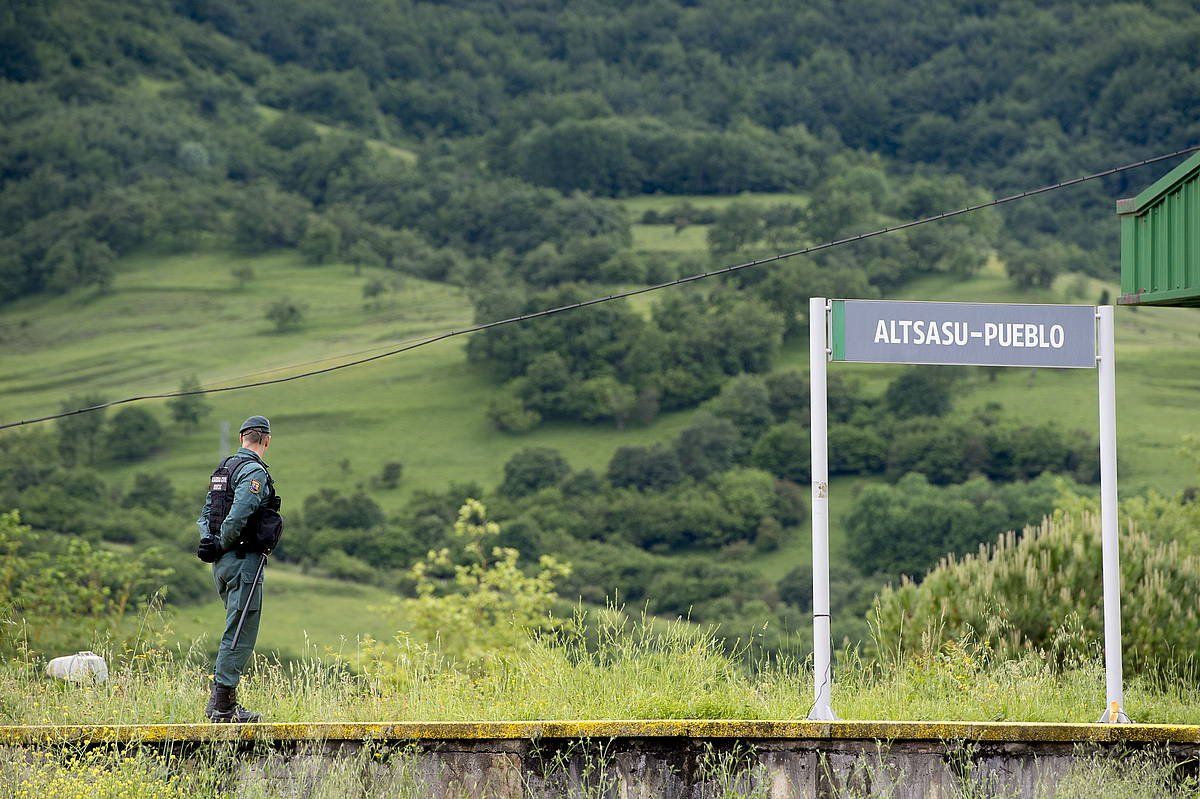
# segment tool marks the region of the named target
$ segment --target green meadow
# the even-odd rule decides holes
[[[88,393],[111,399],[175,390],[190,374],[212,387],[277,378],[373,355],[426,336],[470,325],[473,311],[461,289],[404,277],[394,291],[367,307],[361,289],[374,274],[355,275],[349,266],[308,267],[293,253],[248,259],[223,253],[164,258],[142,257],[123,264],[108,296],[87,291],[15,304],[0,314],[0,408],[5,422],[56,412],[70,396]],[[210,395],[213,412],[197,430],[171,429],[161,451],[136,465],[111,469],[121,481],[147,472],[199,497],[220,450],[222,421],[230,424],[235,437],[238,423],[253,412],[270,416],[276,432],[268,460],[280,478],[281,493],[297,501],[323,487],[370,490],[387,511],[397,508],[413,490],[445,488],[451,481],[496,484],[504,464],[519,448],[536,445],[560,448],[575,468],[603,468],[616,447],[670,438],[686,423],[687,414],[666,415],[647,427],[548,425],[529,435],[514,436],[492,430],[484,414],[495,384],[482,369],[465,361],[465,337],[433,344],[395,357],[325,375],[255,389]],[[281,335],[262,317],[267,305],[285,295],[308,305],[302,329]],[[403,462],[405,474],[398,489],[386,492],[370,485],[386,461]],[[229,270],[240,264],[250,264],[256,277],[244,288],[237,288]],[[145,404],[167,421],[165,402],[156,399]]]

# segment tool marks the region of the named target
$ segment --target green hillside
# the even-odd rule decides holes
[[[361,287],[378,273],[353,276],[350,266],[309,267],[293,254],[251,258],[225,254],[158,258],[145,255],[120,265],[112,293],[98,297],[85,290],[49,300],[28,300],[0,311],[0,326],[7,344],[0,356],[0,403],[7,421],[56,410],[68,395],[95,391],[110,399],[178,388],[182,379],[194,374],[208,387],[288,375],[375,353],[407,341],[470,324],[471,309],[461,289],[407,277],[371,309],[365,308]],[[267,413],[278,431],[270,453],[272,466],[288,476],[283,488],[295,501],[323,487],[368,489],[390,510],[415,489],[439,489],[454,481],[496,485],[504,463],[517,449],[534,444],[557,447],[579,468],[603,468],[615,447],[662,439],[676,432],[684,417],[671,414],[646,427],[561,425],[522,437],[494,431],[483,415],[494,386],[481,369],[465,362],[462,340],[451,340],[380,362],[293,383],[212,396],[213,413],[200,430],[170,429],[161,454],[111,473],[123,483],[151,470],[194,497],[202,494],[218,452],[221,420],[235,427],[251,412]],[[281,295],[310,298],[302,330],[280,335],[263,316],[266,305]],[[389,460],[404,463],[404,479],[396,492],[374,490],[369,483]],[[242,290],[229,275],[231,267],[250,264],[256,277]],[[154,403],[165,422],[162,401]]]
[[[337,363],[350,353],[369,354],[399,342],[460,326],[470,320],[462,292],[409,277],[381,305],[365,310],[360,288],[373,274],[353,275],[349,266],[307,267],[289,254],[250,259],[228,253],[167,258],[144,256],[122,263],[110,294],[97,297],[88,289],[49,299],[30,299],[0,311],[0,328],[8,345],[0,356],[0,404],[9,419],[54,410],[68,393],[96,390],[111,398],[175,388],[183,376],[196,374],[206,386],[292,373],[302,368]],[[338,373],[270,387],[212,396],[213,414],[198,430],[170,427],[159,453],[135,465],[111,467],[106,473],[122,485],[148,474],[170,482],[196,502],[217,452],[219,419],[235,424],[254,411],[269,413],[277,430],[270,459],[291,506],[321,488],[364,489],[387,510],[396,510],[415,489],[436,490],[454,482],[475,482],[493,492],[505,461],[524,446],[549,446],[563,452],[574,467],[602,469],[619,446],[667,441],[686,425],[693,412],[668,413],[649,425],[625,428],[562,422],[520,436],[498,432],[487,424],[483,411],[495,386],[479,368],[466,362],[462,341],[452,341]],[[1118,404],[1121,489],[1126,496],[1151,488],[1169,494],[1195,484],[1194,461],[1183,449],[1181,437],[1190,427],[1200,370],[1193,353],[1200,336],[1200,314],[1187,309],[1118,310]],[[272,578],[271,600],[281,611],[265,645],[295,656],[307,639],[319,646],[333,646],[339,636],[385,633],[362,608],[383,601],[384,591],[309,577],[284,569]],[[1095,428],[1095,372],[1084,371],[977,370],[970,375],[956,404],[961,412],[998,402],[1007,414],[1029,422],[1056,420],[1069,427]],[[905,289],[897,297],[941,300],[1082,301],[1070,292],[1100,293],[1101,284],[1065,277],[1050,291],[1014,291],[995,265],[969,280],[927,279]],[[779,550],[746,561],[772,582],[810,561],[806,526],[800,526]],[[314,299],[301,331],[279,334],[261,316],[262,308],[278,291],[273,286]],[[832,484],[834,558],[844,551],[843,520],[868,478],[838,478]],[[217,605],[210,602],[180,612],[173,626],[184,640],[206,630]],[[863,379],[868,391],[882,391],[896,368],[846,364],[832,367]],[[406,464],[400,488],[389,492],[371,484],[383,463],[391,459]],[[775,369],[807,369],[807,348],[792,344],[779,353]],[[251,264],[256,276],[244,290],[227,284],[231,266]],[[166,422],[162,400],[145,405]]]

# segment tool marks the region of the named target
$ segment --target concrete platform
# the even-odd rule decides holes
[[[1200,726],[1180,725],[846,721],[834,722],[731,720],[608,720],[604,721],[415,722],[219,725],[201,724],[0,726],[0,746],[15,748],[70,746],[145,746],[183,756],[218,746],[234,753],[238,767],[231,785],[270,781],[286,796],[307,797],[334,761],[369,751],[363,767],[365,784],[393,785],[401,770],[406,780],[420,782],[415,794],[436,799],[545,799],[571,796],[682,799],[739,796],[767,799],[822,799],[885,796],[895,799],[928,799],[960,796],[1035,799],[1051,795],[1056,784],[1089,758],[1123,756],[1132,750],[1151,748],[1179,764],[1179,775],[1196,774],[1200,755]]]

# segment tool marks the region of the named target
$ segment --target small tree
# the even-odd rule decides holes
[[[341,243],[341,230],[331,222],[319,216],[314,216],[310,218],[300,243],[300,250],[309,262],[315,264],[323,264],[334,260],[337,256]]]
[[[58,450],[67,466],[82,465],[89,465],[95,462],[100,443],[105,416],[105,410],[99,410],[64,417],[57,420]],[[105,402],[105,398],[98,395],[71,396],[62,406],[62,411],[71,411],[100,405]]]
[[[106,439],[106,448],[108,456],[115,461],[134,461],[144,459],[161,445],[164,430],[152,414],[144,409],[135,407],[128,407],[115,414]]]
[[[955,375],[952,370],[917,367],[905,370],[902,374],[890,383],[885,392],[885,402],[889,410],[901,418],[910,418],[916,416],[943,416],[952,408],[951,388]]]
[[[210,414],[211,408],[203,394],[188,394],[170,399],[167,403],[170,410],[173,421],[194,429],[206,415]],[[184,380],[180,387],[180,392],[193,392],[199,390],[201,387],[196,377],[192,376]]]
[[[492,399],[487,410],[487,417],[496,429],[507,432],[516,433],[526,432],[537,426],[541,420],[540,414],[527,408],[521,398],[511,393],[505,392]]]
[[[398,462],[386,462],[382,467],[378,482],[381,487],[387,489],[393,489],[397,487],[401,478],[403,470],[403,465]]]
[[[607,468],[607,476],[611,484],[616,488],[631,487],[641,490],[663,490],[680,482],[684,477],[676,452],[661,445],[655,445],[650,447],[628,446],[618,448],[614,453]]]
[[[254,278],[254,272],[252,268],[249,264],[241,264],[234,266],[231,270],[231,275],[236,283],[239,290],[244,289]]]
[[[368,281],[363,287],[362,292],[365,303],[368,308],[376,305],[376,300],[387,291],[387,284],[383,281],[376,278]]]
[[[431,552],[411,568],[410,575],[416,585],[417,597],[402,603],[403,616],[411,621],[412,634],[425,644],[437,644],[445,655],[469,663],[484,661],[527,646],[533,633],[555,630],[560,624],[549,614],[558,598],[555,591],[556,581],[570,574],[570,565],[544,554],[539,560],[537,572],[530,577],[520,568],[518,549],[488,545],[498,538],[500,526],[487,520],[486,509],[479,501],[469,498],[459,511],[450,547]],[[451,573],[449,580],[438,576]]]
[[[361,272],[362,267],[382,268],[386,265],[384,257],[367,240],[361,239],[352,244],[348,252],[348,259],[354,266],[356,275]]]
[[[284,297],[271,304],[266,311],[266,316],[274,325],[276,333],[285,333],[299,328],[303,321],[304,315],[307,308],[303,303]]]
[[[507,497],[518,498],[532,493],[542,488],[557,484],[570,473],[570,467],[566,460],[558,450],[543,447],[525,448],[517,453],[504,465],[504,479],[499,488],[499,492]]]

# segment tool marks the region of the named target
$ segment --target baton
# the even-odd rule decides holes
[[[231,650],[236,649],[243,627],[249,606],[252,602],[253,594],[259,583],[262,577],[267,559],[267,555],[264,552],[249,592],[240,610],[240,618],[230,648]]]

